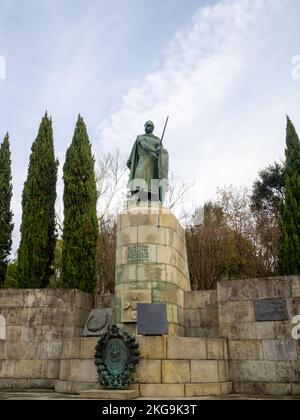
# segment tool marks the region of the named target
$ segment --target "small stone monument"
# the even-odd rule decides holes
[[[130,171],[129,184],[130,197],[123,210],[118,216],[117,227],[117,236],[115,292],[115,323],[136,335],[137,311],[137,304],[166,304],[169,335],[184,336],[184,292],[190,291],[190,285],[185,238],[184,230],[176,218],[163,203],[168,183],[169,158],[167,150],[162,146],[162,140],[153,134],[154,124],[149,120],[145,125],[145,134],[138,136],[132,149],[128,163]]]

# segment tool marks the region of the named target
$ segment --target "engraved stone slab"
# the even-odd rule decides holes
[[[110,308],[106,308],[102,309],[96,309],[91,311],[90,313],[82,334],[83,337],[93,337],[98,336],[103,333],[107,332],[107,329],[112,316],[112,312]]]
[[[133,263],[148,262],[150,259],[149,249],[149,245],[133,245],[128,247],[128,261],[129,263]]]
[[[137,321],[137,308],[139,303],[152,303],[152,294],[151,290],[130,290],[128,291],[122,291],[121,298],[121,322],[126,323],[132,323]]]
[[[255,321],[275,321],[288,320],[288,317],[286,303],[284,299],[267,299],[263,300],[255,300]]]
[[[168,335],[168,328],[167,315],[166,304],[138,304],[137,311],[137,331],[138,335],[153,335],[155,336]]]

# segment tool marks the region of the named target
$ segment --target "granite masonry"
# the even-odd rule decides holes
[[[137,389],[141,397],[190,397],[236,393],[275,395],[300,395],[300,341],[291,335],[295,327],[292,320],[300,314],[300,276],[220,282],[217,291],[184,291],[183,306],[183,320],[184,336],[146,337],[137,336],[141,350],[141,361],[136,373],[132,389]],[[96,368],[94,364],[94,351],[97,338],[81,338],[82,329],[90,311],[93,307],[93,296],[74,290],[1,290],[0,295],[1,338],[0,343],[0,389],[34,388],[48,388],[65,393],[79,393],[83,390],[99,388]],[[276,310],[273,314],[269,307],[272,303]],[[269,317],[273,320],[261,320]]]

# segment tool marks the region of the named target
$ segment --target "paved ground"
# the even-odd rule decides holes
[[[28,391],[11,391],[0,391],[0,400],[77,400],[81,398],[76,395],[68,395],[55,393],[50,390]],[[186,398],[168,398],[168,400],[233,400],[300,400],[300,397],[270,397],[264,396],[242,395],[228,395],[230,396],[214,397],[208,397]],[[148,400],[150,399],[144,398],[138,398],[138,400]],[[155,400],[159,400],[157,397]]]

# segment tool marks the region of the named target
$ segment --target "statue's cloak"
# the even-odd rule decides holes
[[[169,155],[167,150],[162,147],[158,159],[158,164],[156,168],[155,175],[156,179],[160,180],[168,180],[169,166]],[[138,144],[140,140],[143,135],[142,136],[138,136],[133,146],[129,159],[130,164],[130,168],[129,183],[135,179],[135,175],[136,169],[138,165],[139,160],[138,151]],[[163,193],[160,192],[160,201],[162,202],[166,191]],[[163,189],[166,190],[166,187]],[[161,187],[160,190],[161,192]]]

